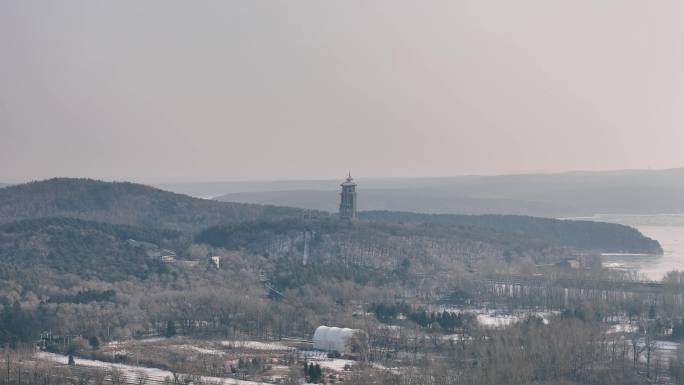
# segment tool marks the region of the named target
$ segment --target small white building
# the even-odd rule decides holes
[[[175,251],[166,249],[163,249],[159,251],[160,259],[162,262],[167,263],[172,263],[176,261],[176,255]]]
[[[361,331],[357,329],[341,328],[335,327],[319,326],[315,331],[313,338],[313,349],[331,352],[336,351],[342,354],[348,354],[352,352],[352,338]]]

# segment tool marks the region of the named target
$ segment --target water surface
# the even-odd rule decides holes
[[[584,219],[622,224],[634,227],[646,236],[658,240],[664,251],[663,255],[631,254],[603,254],[603,266],[611,268],[637,272],[644,275],[646,279],[655,280],[661,280],[668,271],[677,270],[684,271],[684,214],[631,215],[599,214],[594,216],[580,219]]]

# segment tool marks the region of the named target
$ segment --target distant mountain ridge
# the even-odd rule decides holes
[[[629,170],[605,172],[573,172],[554,174],[532,174],[430,178],[380,179],[358,180],[359,210],[371,210],[404,211],[427,213],[468,214],[506,214],[554,217],[587,216],[599,213],[639,214],[684,213],[684,168],[664,170]],[[231,192],[215,198],[220,201],[280,205],[335,212],[338,204],[337,184],[332,181],[280,182],[276,181],[268,185],[265,181],[253,186],[248,183],[225,185]],[[259,190],[236,190],[257,186]]]
[[[0,224],[20,220],[47,217],[67,217],[85,220],[144,227],[163,228],[184,231],[194,231],[211,225],[264,218],[279,218],[300,215],[301,209],[234,203],[227,203],[194,198],[157,189],[152,187],[126,182],[106,182],[86,179],[56,178],[48,180],[10,186],[0,190]]]
[[[362,183],[357,193],[359,198],[359,210],[366,211],[380,210],[385,211],[414,212],[418,213],[482,215],[490,214],[529,215],[535,216],[557,217],[570,215],[567,213],[582,212],[579,208],[568,205],[520,200],[455,196],[443,191],[408,189],[363,189]],[[294,207],[331,212],[338,211],[339,191],[301,190],[290,191],[256,192],[235,193],[221,196],[215,200],[226,202],[233,202]]]

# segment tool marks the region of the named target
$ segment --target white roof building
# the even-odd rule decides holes
[[[353,336],[360,330],[354,329],[333,327],[319,326],[315,331],[313,338],[313,348],[317,350],[330,351],[336,351],[342,354],[347,354],[351,353],[352,340]]]

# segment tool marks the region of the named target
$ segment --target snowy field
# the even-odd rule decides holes
[[[277,352],[292,352],[309,362],[320,365],[324,369],[336,372],[342,372],[356,363],[352,360],[337,358],[328,358],[327,353],[315,350],[299,349],[279,343],[248,340],[226,340],[209,343],[184,339],[175,339],[153,338],[155,339],[138,340],[133,342],[146,344],[154,342],[167,342],[162,344],[168,348],[195,352],[202,354],[224,356],[228,355],[227,349],[240,349]],[[84,367],[100,368],[109,370],[113,368],[120,370],[129,380],[136,380],[142,372],[151,379],[162,380],[167,377],[172,378],[172,372],[157,368],[129,365],[75,357],[76,365]],[[208,377],[202,377],[203,380],[222,385],[256,385],[265,383],[228,378]],[[35,357],[40,359],[61,364],[67,364],[68,356],[45,352],[38,352]],[[127,342],[119,341],[113,341],[105,345],[123,352]]]
[[[148,338],[136,340],[134,340],[138,343],[155,343],[169,340],[168,338],[160,337],[154,337],[152,338]],[[128,341],[121,341],[115,340],[107,343],[105,346],[116,347],[127,342]]]
[[[177,345],[176,347],[182,350],[191,350],[197,352],[201,354],[218,355],[224,355],[227,353],[226,352],[215,349],[213,349],[201,347],[190,345],[185,344],[183,345]]]
[[[276,351],[295,350],[295,348],[281,344],[277,343],[268,343],[257,341],[243,341],[235,340],[233,341],[221,341],[220,344],[225,347],[235,349],[248,349],[255,350]]]
[[[167,377],[173,378],[172,372],[155,368],[133,366],[129,365],[112,363],[95,360],[76,358],[75,361],[76,365],[96,368],[109,369],[114,368],[120,370],[129,378],[137,378],[140,372],[146,374],[149,378],[154,379],[162,380]],[[202,380],[205,381],[223,385],[263,385],[268,383],[213,377],[209,377],[201,376]],[[62,364],[67,364],[69,360],[67,356],[52,353],[40,352],[35,355],[39,359]]]
[[[473,315],[480,326],[487,328],[505,328],[532,316],[540,318],[544,324],[548,324],[551,317],[559,315],[561,312],[555,311],[521,310],[512,312],[507,310],[501,309],[473,308],[466,309],[455,307],[436,306],[429,309],[431,311],[440,313],[444,311],[451,313],[462,314],[469,314]]]

